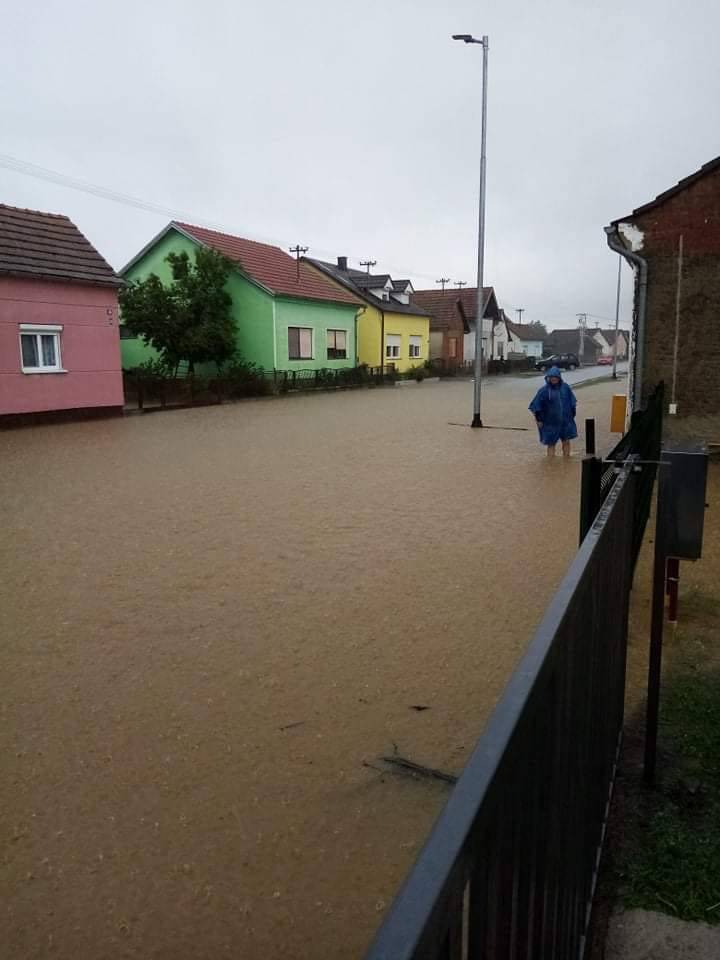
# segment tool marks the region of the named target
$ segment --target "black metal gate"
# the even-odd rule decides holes
[[[629,593],[632,577],[638,478],[630,461],[620,466],[599,513],[503,695],[415,865],[394,902],[367,955],[367,960],[454,960],[460,958],[559,960],[582,957],[622,731]]]

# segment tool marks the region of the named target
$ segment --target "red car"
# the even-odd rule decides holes
[[[613,365],[613,357],[609,355],[602,355],[597,358],[596,365]]]

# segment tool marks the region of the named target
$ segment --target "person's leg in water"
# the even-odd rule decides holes
[[[562,440],[562,447],[563,457],[568,458],[571,456],[571,445],[569,440]]]
[[[551,458],[556,455],[556,444],[547,444],[547,457]]]

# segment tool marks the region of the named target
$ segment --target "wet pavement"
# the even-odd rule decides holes
[[[526,410],[535,382],[515,379],[485,388],[485,423],[527,429],[478,431],[448,424],[470,420],[472,385],[455,382],[261,400],[108,421],[39,427],[0,434],[2,542],[0,546],[2,696],[0,826],[3,839],[0,942],[7,957],[189,960],[360,957],[447,796],[448,786],[388,772],[378,758],[395,750],[416,762],[458,774],[577,545],[579,457],[546,461]],[[579,417],[597,415],[600,443],[606,447],[612,382],[579,390]]]

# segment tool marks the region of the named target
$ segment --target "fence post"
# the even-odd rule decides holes
[[[579,542],[581,545],[596,518],[600,505],[601,481],[601,461],[595,457],[589,456],[582,460],[580,514],[580,529]]]
[[[596,452],[595,437],[595,422],[594,418],[589,418],[585,420],[585,436],[586,454],[590,456],[595,456]]]
[[[667,561],[665,541],[667,529],[667,495],[666,472],[660,468],[658,478],[658,492],[656,506],[656,526],[654,542],[654,559],[651,609],[652,613],[648,675],[648,682],[644,760],[644,780],[647,785],[654,786],[657,755],[657,742],[662,661],[663,632]]]

